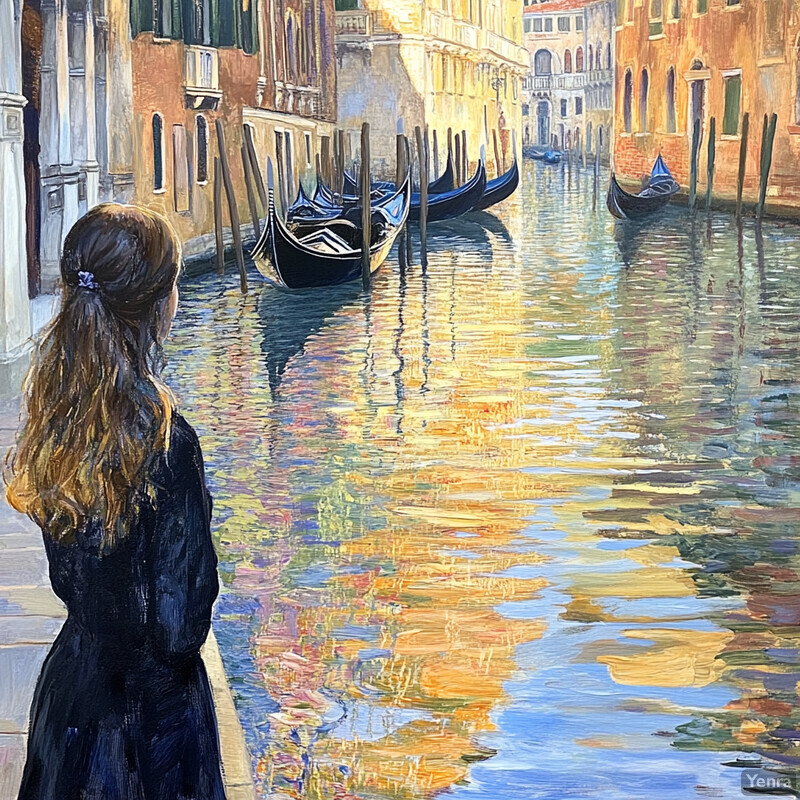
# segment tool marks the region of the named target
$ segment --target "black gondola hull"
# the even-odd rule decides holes
[[[678,192],[680,187],[674,180],[657,182],[649,186],[640,193],[635,195],[627,192],[617,182],[616,178],[612,173],[607,196],[607,207],[611,214],[619,219],[637,219],[645,217],[661,209],[668,204],[673,195]]]
[[[518,165],[516,158],[510,169],[502,175],[490,181],[487,181],[483,195],[476,205],[473,206],[473,211],[479,211],[487,209],[496,204],[506,199],[514,193],[518,187],[520,178]]]

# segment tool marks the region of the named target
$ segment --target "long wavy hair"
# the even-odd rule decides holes
[[[73,226],[66,238],[60,265],[63,288],[61,307],[36,349],[25,384],[22,417],[15,448],[10,452],[6,468],[7,496],[12,506],[31,517],[51,537],[69,542],[77,531],[93,520],[103,525],[103,545],[110,548],[123,536],[138,513],[142,499],[147,497],[147,473],[155,457],[168,447],[174,400],[159,376],[161,361],[160,336],[164,311],[175,286],[180,264],[180,245],[167,221],[158,215],[134,206],[103,204],[92,209]]]

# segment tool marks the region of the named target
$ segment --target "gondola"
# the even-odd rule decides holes
[[[450,191],[427,196],[427,222],[433,222],[455,218],[472,210],[483,196],[486,185],[486,172],[483,159],[481,159],[473,176],[463,185]],[[420,221],[420,196],[417,192],[412,194],[409,220]]]
[[[519,184],[519,170],[516,156],[511,168],[503,174],[492,180],[487,182],[483,195],[476,205],[473,206],[473,211],[479,211],[484,210],[506,199],[513,194]]]
[[[439,178],[433,181],[428,184],[428,195],[444,193],[455,190],[455,173],[452,156],[448,155],[447,163],[445,171]],[[348,172],[344,172],[344,192],[349,195],[358,196],[358,187],[357,182],[354,176]],[[394,183],[380,181],[372,183],[372,191],[381,191],[394,190]]]
[[[279,218],[275,211],[273,170],[271,160],[267,162],[269,191],[268,212],[264,230],[252,253],[253,260],[261,273],[266,279],[286,289],[300,289],[338,285],[361,277],[362,240],[363,230],[359,223],[362,209],[355,207],[333,220],[316,220],[312,218],[298,222],[288,223]],[[381,206],[373,207],[370,248],[370,271],[375,272],[386,258],[409,213],[410,195],[410,179],[408,175],[399,190]]]
[[[642,218],[664,207],[679,190],[680,186],[674,179],[660,154],[654,164],[647,186],[637,194],[628,193],[620,186],[612,171],[607,198],[607,206],[611,214],[619,219]]]
[[[559,163],[562,159],[562,154],[559,150],[549,149],[543,153],[543,159],[546,163],[551,164],[555,164]]]
[[[428,196],[428,205],[427,222],[433,222],[455,218],[469,211],[479,203],[486,187],[486,173],[483,159],[481,159],[473,176],[463,185],[450,191]],[[338,199],[322,181],[318,179],[317,191],[313,202],[324,208],[326,203],[334,204]],[[421,200],[419,193],[412,193],[409,220],[419,221]],[[394,191],[394,185],[390,183],[373,184],[372,197],[378,196],[380,202],[381,192]],[[340,197],[343,207],[351,206],[360,201],[354,195],[345,194]]]

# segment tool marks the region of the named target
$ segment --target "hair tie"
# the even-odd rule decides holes
[[[92,272],[86,271],[78,271],[78,288],[87,288],[94,291],[99,290],[99,285],[96,281]]]

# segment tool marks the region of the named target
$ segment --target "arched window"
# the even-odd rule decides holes
[[[584,66],[584,56],[582,47],[578,47],[576,51],[576,72],[583,72]]]
[[[676,132],[677,127],[676,123],[675,100],[675,71],[672,66],[667,73],[666,84],[666,128],[667,132],[672,133]]]
[[[640,79],[639,115],[640,132],[646,132],[648,129],[648,122],[647,118],[648,112],[648,102],[649,76],[646,69],[642,69]]]
[[[602,153],[603,147],[603,128],[601,125],[598,130],[597,139],[597,147],[599,152]]]
[[[592,149],[592,137],[593,129],[592,122],[587,123],[586,136],[586,149],[587,153],[593,152]]]
[[[629,68],[625,73],[624,84],[623,114],[624,128],[625,132],[630,133],[632,130],[632,96],[633,92],[632,77],[632,73]]]
[[[602,68],[602,45],[599,40],[596,45],[596,49],[595,68],[599,70]]]
[[[594,52],[591,43],[588,47],[588,61],[589,69],[594,69],[595,67],[593,57]]]
[[[295,34],[293,17],[289,13],[286,24],[286,39],[289,65],[289,76],[291,81],[295,83],[297,70],[297,62],[295,46]]]
[[[204,116],[201,114],[196,117],[196,179],[198,183],[205,183],[208,179],[208,123]]]
[[[606,49],[606,69],[612,69],[613,65],[612,63],[611,48],[611,44],[607,42]],[[599,59],[599,53],[598,56]]]
[[[163,117],[157,113],[153,115],[152,122],[153,158],[153,187],[155,191],[160,191],[164,189],[164,152],[163,129]]]
[[[536,52],[534,59],[534,71],[536,76],[550,75],[552,71],[552,56],[549,50],[545,50],[543,49]]]
[[[572,58],[570,50],[566,50],[564,56],[564,73],[572,73]]]

